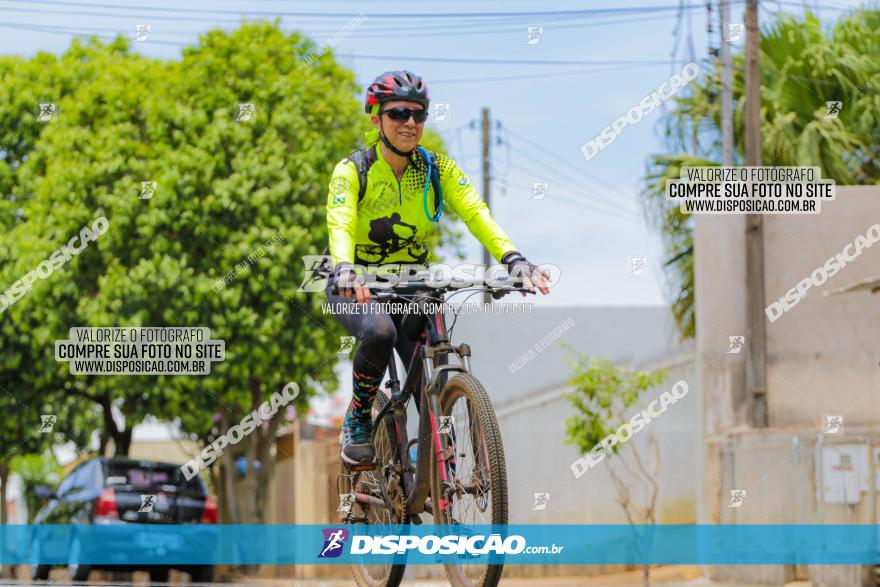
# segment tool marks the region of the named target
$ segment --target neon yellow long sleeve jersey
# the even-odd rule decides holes
[[[347,158],[336,165],[330,182],[326,207],[330,254],[334,265],[340,262],[363,264],[427,263],[434,260],[426,241],[434,230],[436,225],[427,217],[423,200],[428,167],[418,153],[413,156],[399,182],[389,164],[382,158],[381,149],[376,146],[376,160],[367,171],[367,188],[362,201],[358,202],[359,182],[355,164]],[[498,262],[505,253],[516,250],[512,242],[492,217],[485,203],[453,159],[438,153],[435,161],[440,175],[440,185],[444,206],[458,214],[469,230],[488,250]],[[430,213],[434,214],[436,197],[433,187],[429,182],[427,206]]]

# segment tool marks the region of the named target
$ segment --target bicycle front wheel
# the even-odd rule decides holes
[[[448,381],[440,395],[441,416],[453,419],[445,422],[446,427],[440,426],[441,445],[446,459],[446,482],[440,479],[436,456],[432,460],[432,506],[436,524],[473,525],[508,524],[508,495],[506,469],[502,441],[494,410],[487,393],[480,382],[470,374],[459,374]],[[500,580],[504,565],[462,565],[446,564],[444,569],[452,587],[495,587]]]
[[[352,511],[357,522],[379,526],[384,534],[390,534],[392,527],[403,522],[404,499],[399,472],[398,446],[392,415],[385,416],[381,422],[374,422],[376,429],[373,440],[377,463],[376,470],[357,473],[352,485],[356,494],[365,495],[374,499],[372,503],[355,502]],[[398,587],[403,579],[406,564],[376,564],[354,563],[351,568],[358,587]],[[374,418],[389,399],[380,389],[376,395],[372,410]],[[376,504],[377,502],[385,502],[385,507]]]

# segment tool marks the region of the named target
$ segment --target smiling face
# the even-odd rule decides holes
[[[417,124],[412,116],[405,122],[394,121],[386,114],[372,116],[371,120],[375,127],[383,133],[395,147],[403,151],[410,151],[417,146],[422,136],[424,128],[424,122]],[[385,102],[379,109],[383,111],[400,106],[413,110],[423,110],[422,106],[416,103],[402,100]]]

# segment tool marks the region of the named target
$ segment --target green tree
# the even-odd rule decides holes
[[[17,171],[26,160],[43,130],[49,127],[48,123],[38,121],[39,107],[40,102],[52,102],[56,105],[78,87],[106,66],[108,60],[117,59],[128,52],[128,44],[121,39],[108,45],[103,44],[93,39],[84,41],[75,38],[68,50],[59,55],[40,51],[30,59],[16,56],[0,56],[0,229],[6,229],[18,219],[17,211],[30,194],[18,190]]]
[[[124,42],[95,53],[100,55],[101,67],[80,77],[78,86],[56,100],[57,114],[40,132],[39,137],[16,170],[15,192],[28,195],[22,199],[20,220],[3,240],[2,253],[9,261],[4,269],[4,280],[8,285],[34,269],[97,217],[107,213],[99,201],[114,199],[113,188],[123,174],[119,162],[134,154],[139,145],[134,137],[141,130],[138,121],[142,106],[136,81],[141,78],[156,80],[162,74],[159,64],[127,53]],[[46,278],[35,281],[32,290],[7,310],[7,320],[15,324],[16,332],[9,344],[26,344],[30,350],[27,360],[18,368],[28,376],[29,388],[41,393],[51,390],[71,398],[91,401],[102,409],[101,447],[111,438],[125,455],[132,427],[118,427],[111,414],[116,392],[105,380],[69,377],[66,364],[54,360],[54,340],[65,338],[70,326],[91,324],[100,308],[95,305],[97,281],[107,264],[107,255],[102,255],[96,243],[92,244]],[[135,394],[131,411],[141,415],[142,394]]]
[[[24,220],[24,209],[32,194],[20,186],[20,172],[43,132],[52,124],[37,121],[40,101],[59,103],[125,49],[123,45],[74,41],[66,52],[59,56],[42,52],[29,59],[12,56],[0,56],[0,235],[0,293],[34,267],[24,249],[34,243],[15,240],[7,232]],[[32,342],[39,325],[5,310],[0,312],[0,424],[0,502],[5,503],[7,481],[14,458],[42,451],[55,442],[74,441],[79,447],[87,444],[94,421],[85,406],[71,400],[53,386],[40,387],[36,382],[39,361]],[[53,415],[58,419],[53,433],[41,432],[41,415]],[[6,523],[6,510],[2,507],[0,522]]]
[[[880,93],[880,78],[875,74],[880,66],[880,46],[875,42],[880,32],[880,10],[867,7],[840,18],[826,35],[818,19],[808,11],[800,20],[783,13],[761,32],[761,128],[764,165],[821,167],[822,175],[842,185],[876,184],[880,175]],[[663,237],[666,251],[665,269],[673,313],[683,339],[695,336],[692,219],[678,211],[678,205],[665,201],[665,180],[678,178],[681,166],[721,165],[720,63],[715,60],[704,64],[705,75],[692,82],[690,94],[675,99],[676,108],[672,109],[664,122],[670,153],[651,156],[644,179],[643,204]],[[732,91],[734,102],[734,163],[741,164],[744,158],[744,56],[733,55]],[[842,101],[843,107],[838,118],[825,118],[827,101]],[[688,148],[695,141],[697,149]]]
[[[63,472],[63,468],[58,462],[56,457],[50,451],[40,454],[31,454],[15,458],[12,462],[11,470],[19,476],[22,482],[22,493],[28,513],[27,523],[32,523],[35,515],[43,503],[35,494],[35,489],[38,485],[53,488],[60,482]]]
[[[100,215],[109,219],[109,230],[6,311],[27,349],[19,363],[35,389],[57,389],[66,397],[100,406],[101,450],[112,440],[117,454],[127,454],[132,427],[149,414],[179,423],[184,432],[206,445],[292,380],[303,390],[296,402],[301,412],[312,395],[333,386],[340,327],[321,311],[322,295],[297,292],[304,273],[303,256],[321,254],[326,244],[324,208],[331,168],[358,144],[369,123],[361,108],[354,76],[325,55],[311,68],[300,61],[309,51],[310,43],[269,23],[249,23],[234,31],[210,31],[178,61],[162,62],[127,53],[127,43],[120,40],[100,69],[59,101],[59,116],[44,128],[16,171],[16,192],[30,194],[21,204],[20,219],[0,241],[0,252],[10,259],[2,271],[6,284],[26,273]],[[68,328],[79,326],[205,326],[226,343],[226,358],[205,377],[125,376],[70,376],[68,364],[54,361],[54,340],[67,338]],[[235,447],[226,448],[221,462],[224,509],[233,522],[262,522],[273,464],[272,447],[286,414],[279,414]],[[234,460],[244,456],[251,472],[260,461],[259,473],[236,478]],[[236,120],[241,102],[255,104],[253,120]],[[150,199],[140,198],[142,181],[155,181],[158,187]],[[222,280],[231,270],[235,278],[223,285]]]
[[[565,420],[566,443],[575,445],[581,455],[603,454],[621,506],[630,525],[655,523],[655,515],[658,492],[659,452],[654,436],[649,434],[649,444],[653,457],[647,467],[634,441],[623,444],[605,441],[632,417],[632,407],[652,389],[661,384],[667,375],[663,372],[648,373],[617,367],[609,359],[588,357],[575,352],[574,360],[569,359],[573,374],[569,382],[575,391],[565,396],[575,409],[575,414]],[[642,505],[634,496],[633,481],[642,487],[645,498]],[[645,563],[643,569],[643,586],[650,584],[650,567]],[[573,347],[564,344],[571,352]]]
[[[0,381],[0,504],[6,504],[9,474],[17,471],[16,462],[49,451],[53,445],[71,442],[78,446],[84,446],[88,443],[95,421],[90,419],[79,404],[71,399],[52,394],[39,395],[32,392],[32,388],[18,388]],[[0,510],[0,524],[7,524],[7,511],[4,506]]]

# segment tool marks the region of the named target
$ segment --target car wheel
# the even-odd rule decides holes
[[[33,581],[44,581],[48,580],[51,569],[51,565],[41,564],[33,564],[31,567],[31,577]],[[32,557],[35,562],[40,560],[40,555],[41,549],[39,540],[35,540],[32,544]]]
[[[51,568],[50,565],[32,565],[31,576],[33,581],[48,581]]]
[[[69,572],[71,580],[75,582],[84,582],[88,581],[91,571],[91,567],[88,565],[69,565]]]
[[[214,575],[214,569],[213,565],[202,565],[191,568],[189,571],[192,583],[209,583],[213,581]]]
[[[81,544],[78,538],[74,538],[71,543],[68,570],[70,579],[75,582],[83,582],[88,581],[92,566],[79,563],[81,556]]]
[[[157,568],[149,571],[150,583],[167,583],[169,580],[169,568]]]

